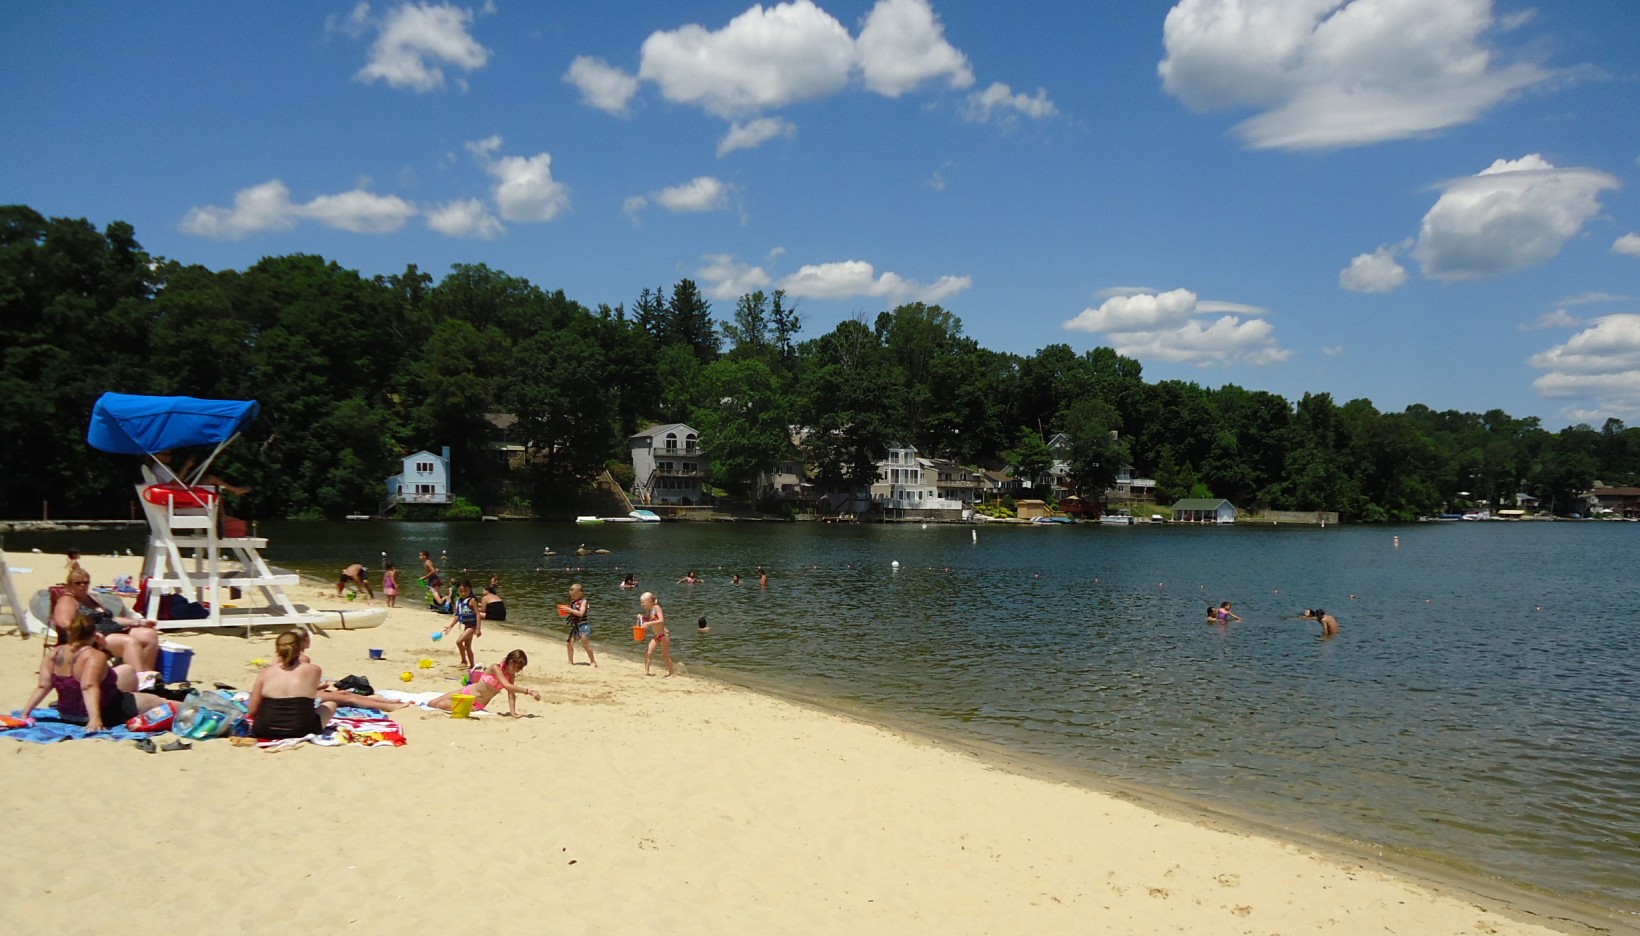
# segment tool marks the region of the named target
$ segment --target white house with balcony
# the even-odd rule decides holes
[[[885,458],[877,464],[877,482],[871,486],[870,495],[873,505],[887,517],[934,519],[960,519],[967,508],[963,501],[939,496],[938,472],[931,460],[919,457],[914,446],[890,445]]]
[[[403,457],[401,474],[386,479],[387,505],[406,504],[448,504],[452,501],[450,487],[450,448],[445,446],[440,456],[425,450]]]
[[[632,492],[634,503],[691,506],[706,504],[710,470],[709,462],[701,447],[698,432],[685,424],[673,423],[654,426],[636,433],[629,438],[634,476]]]

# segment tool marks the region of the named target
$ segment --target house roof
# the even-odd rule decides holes
[[[442,461],[442,456],[424,449],[408,455],[402,456],[401,461],[405,461],[418,458],[425,456],[437,460]]]
[[[489,424],[495,428],[504,430],[512,427],[517,424],[518,420],[517,414],[507,413],[487,413],[483,416]]]
[[[630,438],[638,438],[642,437],[653,438],[661,437],[667,433],[681,430],[685,433],[698,434],[697,430],[685,424],[679,423],[672,423],[648,427],[633,434]]]
[[[1185,498],[1176,502],[1171,508],[1176,511],[1217,511],[1221,505],[1227,505],[1234,509],[1234,505],[1224,499],[1202,498]]]

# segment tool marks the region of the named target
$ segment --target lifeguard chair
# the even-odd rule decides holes
[[[260,554],[269,541],[233,530],[223,537],[220,491],[202,481],[215,457],[260,413],[257,401],[230,401],[105,393],[95,404],[86,441],[97,449],[114,453],[146,455],[152,460],[142,468],[143,482],[135,487],[150,529],[143,570],[146,591],[145,602],[135,612],[156,621],[160,630],[244,628],[248,637],[252,627],[316,626],[326,616],[293,604],[283,589],[299,583],[298,575],[273,571]],[[173,449],[193,445],[215,445],[212,455],[185,477],[178,476],[159,454]],[[173,590],[209,609],[207,617],[175,620],[159,619],[161,597]],[[251,593],[261,595],[261,605],[248,606]],[[227,608],[229,600],[248,605]]]

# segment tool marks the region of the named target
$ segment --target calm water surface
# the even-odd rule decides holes
[[[978,527],[939,525],[641,524],[264,524],[275,563],[326,577],[348,561],[378,565],[385,550],[413,585],[417,550],[448,551],[445,568],[501,573],[514,625],[558,628],[554,606],[574,580],[587,583],[599,652],[634,652],[628,629],[637,596],[615,587],[628,570],[660,596],[676,637],[675,654],[690,671],[802,695],[860,712],[875,713],[1268,818],[1640,915],[1640,699],[1633,671],[1640,645],[1640,584],[1632,572],[1640,526],[1618,523],[1459,523],[1373,528]],[[1296,615],[1318,605],[1338,615],[1343,633],[1327,641]],[[13,536],[16,545],[95,548],[86,535]],[[1230,599],[1246,622],[1218,628],[1204,623],[1206,605]],[[582,543],[612,549],[609,556],[565,556]],[[707,580],[697,587],[673,584],[692,567]],[[759,564],[770,569],[770,588],[755,586]],[[710,634],[694,633],[699,615],[710,618]],[[727,584],[737,570],[749,584]]]

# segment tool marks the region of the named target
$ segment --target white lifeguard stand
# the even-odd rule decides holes
[[[260,413],[256,401],[227,401],[105,393],[94,406],[87,442],[108,452],[151,456],[153,465],[145,464],[137,494],[150,527],[142,574],[148,586],[146,604],[135,610],[163,630],[244,628],[248,637],[252,628],[301,625],[314,630],[327,616],[293,604],[283,589],[298,584],[298,575],[273,571],[260,554],[268,540],[257,537],[220,535],[221,492],[202,482],[213,459]],[[214,445],[213,454],[184,478],[177,475],[159,453],[186,445]],[[160,598],[170,590],[209,607],[208,617],[159,621]],[[260,594],[261,605],[239,606],[252,593]]]
[[[242,536],[220,537],[220,495],[211,485],[160,484],[148,467],[144,466],[145,483],[136,487],[150,530],[142,575],[147,585],[146,606],[135,610],[143,617],[156,620],[159,630],[238,628],[273,627],[285,625],[315,626],[326,617],[296,606],[283,590],[300,582],[296,574],[273,571],[259,551],[267,547],[267,538]],[[159,604],[165,592],[174,591],[209,608],[209,617],[177,620],[158,620]],[[263,600],[255,607],[237,606],[254,592]]]
[[[8,620],[15,626],[17,635],[25,638],[46,632],[46,626],[21,599],[12,576],[13,571],[3,549],[0,549],[0,622]]]

